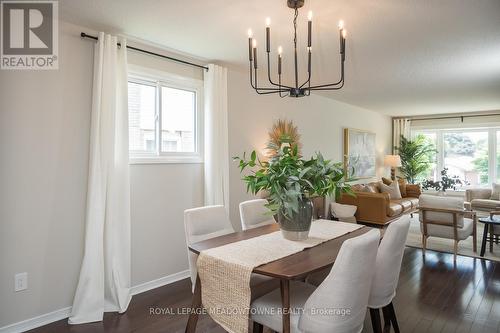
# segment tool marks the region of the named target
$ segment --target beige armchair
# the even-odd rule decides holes
[[[500,200],[491,200],[492,193],[492,189],[467,189],[466,192],[466,202],[470,202],[472,210],[491,211],[496,210],[500,210]]]
[[[427,239],[430,237],[436,237],[450,239],[454,239],[454,261],[456,258],[459,241],[464,240],[471,236],[473,237],[473,251],[477,252],[477,218],[475,212],[464,209],[464,202],[462,198],[448,197],[440,197],[428,195],[421,195],[419,199],[419,218],[421,223],[422,241],[422,246],[424,254],[427,246]]]

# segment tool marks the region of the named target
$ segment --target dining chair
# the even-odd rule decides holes
[[[273,215],[269,215],[269,209],[265,205],[269,202],[264,199],[257,199],[240,202],[239,207],[241,222],[242,230],[246,230],[254,228],[273,223],[275,222],[272,216]]]
[[[208,206],[184,210],[184,219],[185,233],[188,246],[194,243],[235,232],[223,205],[215,206]],[[279,281],[273,278],[252,273],[250,283],[252,290],[252,298],[258,297],[266,293],[279,287]],[[192,292],[194,292],[195,285],[197,277],[197,268],[196,264],[198,255],[188,250],[188,259],[192,285]]]
[[[473,251],[477,252],[477,225],[476,221],[477,217],[475,212],[466,210],[464,203],[464,198],[454,197],[444,197],[424,194],[419,197],[419,213],[420,227],[422,234],[422,247],[424,256],[427,245],[427,239],[430,237],[436,237],[450,239],[454,239],[454,261],[456,261],[459,241],[464,240],[472,235],[473,247]]]
[[[373,328],[373,332],[382,332],[380,317],[380,309],[382,309],[384,317],[384,323],[386,327],[390,327],[391,323],[396,333],[398,333],[399,329],[393,304],[392,302],[396,294],[396,290],[399,278],[401,266],[406,241],[410,225],[410,219],[409,215],[405,215],[388,225],[378,249],[376,260],[375,269],[368,305]]]
[[[220,205],[208,206],[184,210],[184,218],[185,234],[188,246],[194,243],[235,232],[225,210],[224,206]],[[188,256],[192,285],[192,289],[194,290],[197,274],[197,270],[196,263],[198,255],[188,250]]]
[[[367,308],[375,264],[380,234],[379,230],[371,230],[362,235],[345,241],[342,245],[330,273],[319,287],[303,282],[293,280],[290,284],[290,322],[291,332],[329,333],[334,332],[361,332]],[[251,317],[254,323],[254,333],[261,333],[264,325],[277,332],[282,332],[282,324],[281,297],[280,290],[275,290],[251,302]]]

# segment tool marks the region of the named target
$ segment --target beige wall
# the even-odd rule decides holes
[[[71,305],[82,259],[91,102],[93,42],[80,39],[79,32],[90,30],[61,22],[60,45],[60,69],[56,71],[0,71],[0,327],[66,307]],[[137,285],[188,269],[182,217],[183,209],[203,205],[203,164],[198,164],[131,165],[132,249],[132,284]],[[258,96],[249,88],[246,73],[230,70],[228,83],[229,101],[229,145],[230,157],[252,149],[262,149],[265,144],[267,130],[275,119],[285,117],[295,121],[302,135],[305,156],[319,149],[326,157],[341,160],[341,129],[346,126],[376,131],[379,151],[388,151],[390,146],[390,121],[388,117],[318,96],[299,99],[280,99],[275,96]],[[195,78],[201,78],[201,70],[173,64],[162,60],[129,52],[129,62]],[[246,194],[237,168],[230,164],[230,181],[231,218],[235,227],[239,225],[238,203],[250,197]],[[13,291],[14,273],[29,272],[28,290],[17,293]]]

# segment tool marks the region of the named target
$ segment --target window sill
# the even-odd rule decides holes
[[[202,157],[194,156],[178,156],[174,157],[166,156],[154,156],[150,157],[129,157],[129,165],[152,164],[203,164],[204,162]]]

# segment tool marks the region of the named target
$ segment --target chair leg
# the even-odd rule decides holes
[[[458,242],[460,241],[456,240],[454,242],[454,261],[456,261],[458,249]]]
[[[262,333],[263,331],[263,325],[259,323],[254,321],[253,324],[253,331],[251,332],[256,333]]]
[[[427,238],[425,235],[422,235],[422,245],[423,255],[425,255],[426,248]]]
[[[390,332],[391,322],[391,314],[387,306],[385,307],[383,307],[382,310],[384,321],[383,332]]]
[[[379,309],[374,309],[370,308],[370,315],[372,324],[373,332],[376,333],[382,333],[381,321],[380,317],[380,313]]]
[[[473,252],[476,253],[477,251],[477,233],[476,224],[474,224],[473,231]]]
[[[490,233],[490,239],[489,237],[490,241],[489,243],[490,247],[490,252],[493,252],[493,247],[494,237],[491,229]],[[494,228],[490,228],[492,229]]]
[[[392,301],[387,307],[389,311],[392,325],[394,329],[395,333],[400,333],[399,326],[397,320],[396,315]]]

